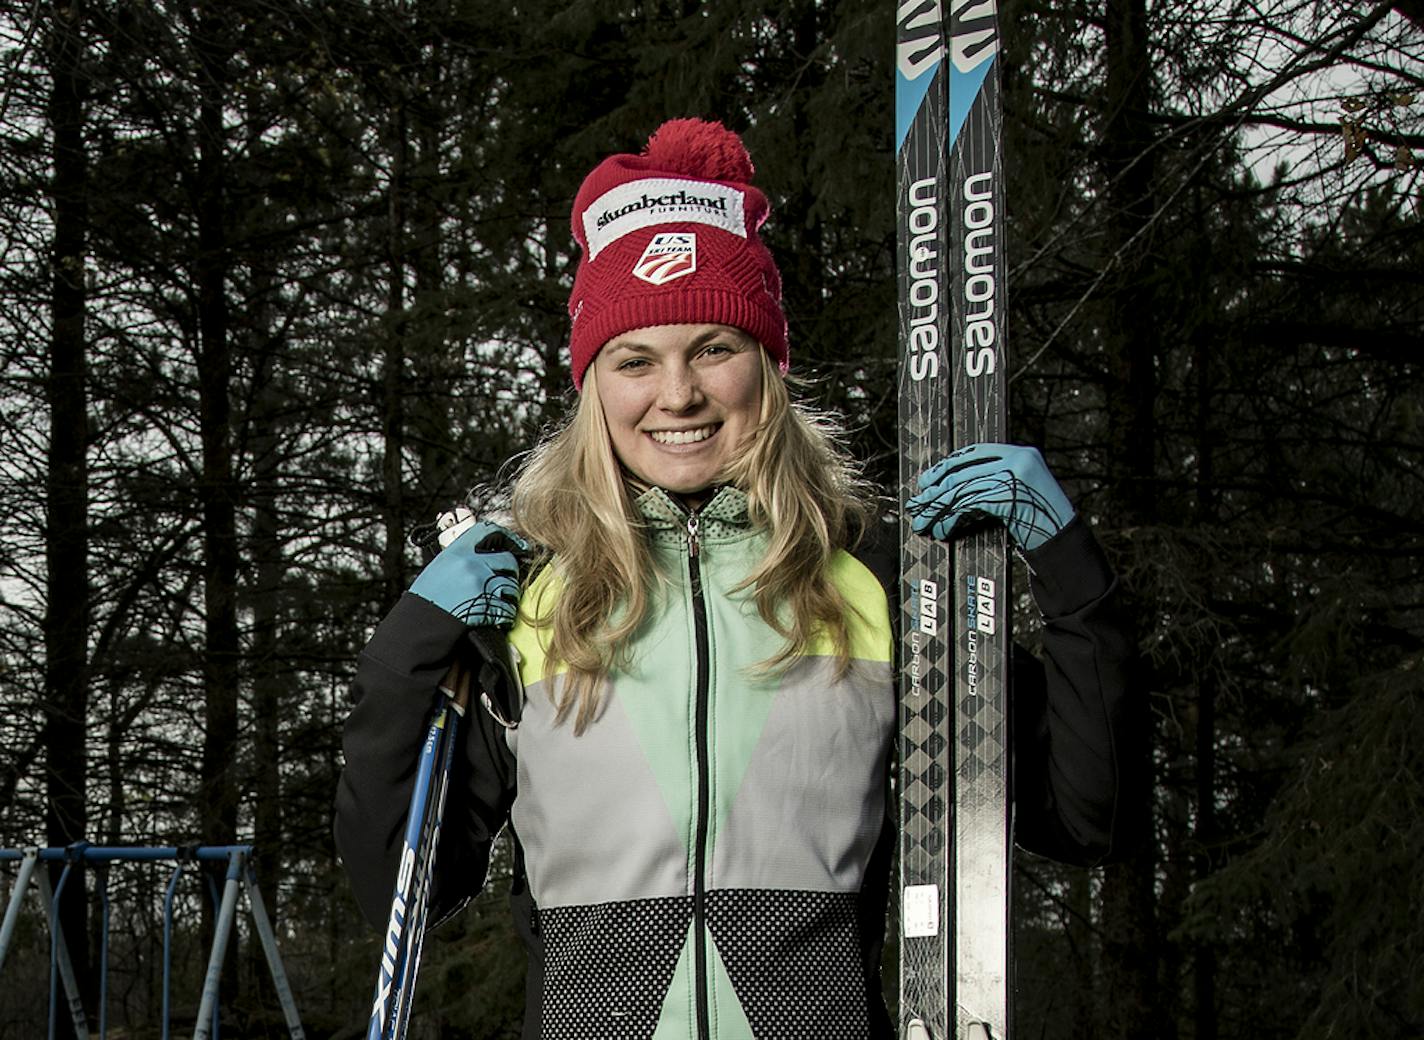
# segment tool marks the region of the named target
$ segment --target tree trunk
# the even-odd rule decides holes
[[[203,70],[198,136],[198,255],[196,259],[199,342],[198,367],[202,453],[201,503],[204,526],[205,581],[205,648],[204,663],[206,728],[202,770],[202,840],[208,844],[230,843],[236,836],[237,795],[233,772],[237,734],[238,674],[237,582],[239,559],[236,535],[236,490],[233,473],[230,389],[233,366],[228,339],[228,313],[225,289],[229,263],[224,216],[226,185],[222,114],[226,57],[215,43],[221,29],[214,18],[202,16],[198,27]]]
[[[54,232],[52,256],[50,366],[46,390],[50,416],[50,461],[47,486],[47,606],[45,618],[44,745],[46,761],[46,843],[62,847],[86,838],[88,676],[87,653],[90,606],[88,577],[87,450],[88,435],[85,332],[86,302],[86,229],[88,218],[88,176],[84,132],[83,11],[80,0],[66,0],[55,6],[49,21],[48,56],[52,77],[48,114],[52,130]],[[66,884],[59,916],[87,1008],[94,1005],[93,973],[89,970],[85,875],[77,867]],[[68,1017],[60,1013],[55,1023],[64,1037],[73,1031]],[[51,880],[57,885],[62,865],[55,863]]]
[[[388,261],[387,320],[384,339],[383,378],[383,521],[385,532],[382,566],[385,588],[385,605],[388,609],[405,590],[405,539],[403,461],[405,446],[404,370],[405,366],[404,321],[405,295],[404,184],[408,153],[408,134],[403,104],[397,102],[393,123],[392,167],[388,191]]]
[[[1198,683],[1198,699],[1196,745],[1197,771],[1197,814],[1194,838],[1197,851],[1196,877],[1200,882],[1211,876],[1213,865],[1210,850],[1215,838],[1215,784],[1216,674],[1209,662]],[[1194,950],[1193,977],[1194,1040],[1217,1040],[1216,989],[1217,966],[1215,949],[1209,940],[1203,940]]]
[[[1210,877],[1214,868],[1211,850],[1216,838],[1216,781],[1217,676],[1215,660],[1210,656],[1199,664],[1195,737],[1196,782],[1194,844],[1196,852],[1195,877],[1199,883]],[[1193,364],[1196,380],[1198,483],[1197,491],[1198,527],[1211,530],[1218,523],[1215,481],[1215,432],[1211,417],[1214,394],[1212,355],[1214,338],[1204,330],[1196,331]],[[1216,951],[1208,939],[1197,944],[1193,956],[1193,996],[1194,1040],[1217,1040],[1216,995]]]
[[[264,265],[253,271],[251,297],[255,301],[252,328],[253,347],[252,482],[252,525],[248,555],[256,578],[246,597],[252,616],[251,673],[253,728],[253,845],[258,867],[256,875],[265,906],[275,927],[279,919],[279,897],[286,845],[283,833],[281,766],[281,725],[285,687],[280,599],[285,573],[284,545],[277,505],[281,470],[282,395],[268,303],[273,289],[272,272]],[[259,943],[248,944],[247,977],[256,981],[267,977],[265,955]],[[246,995],[251,1002],[265,983],[259,983]]]
[[[1105,328],[1111,374],[1107,406],[1111,434],[1115,524],[1130,529],[1151,523],[1155,515],[1153,485],[1155,437],[1155,362],[1158,346],[1152,295],[1151,224],[1154,210],[1152,128],[1148,121],[1151,73],[1147,49],[1147,6],[1145,0],[1108,0],[1106,10],[1107,85],[1102,149],[1109,215],[1108,262],[1116,265]],[[1130,1040],[1164,1035],[1165,1014],[1158,983],[1160,940],[1154,902],[1155,859],[1151,798],[1129,798],[1126,804],[1138,815],[1137,826],[1148,836],[1132,859],[1105,868],[1102,890],[1103,920],[1105,1035]],[[1123,763],[1123,774],[1150,791],[1154,738],[1125,749],[1135,760]],[[1147,697],[1152,684],[1145,673],[1137,696]]]
[[[1069,912],[1067,928],[1071,948],[1074,952],[1071,993],[1068,998],[1073,1015],[1073,1026],[1068,1035],[1077,1040],[1091,1040],[1094,1032],[1092,1024],[1094,1002],[1097,988],[1093,968],[1097,943],[1092,920],[1092,889],[1088,870],[1074,869],[1069,873],[1066,897]]]
[[[232,371],[226,286],[230,263],[225,220],[227,201],[224,110],[230,52],[227,22],[220,11],[199,3],[195,41],[200,70],[196,181],[197,213],[198,378],[202,469],[199,492],[203,521],[205,637],[203,661],[205,699],[199,806],[201,841],[207,845],[231,844],[237,839],[238,787],[235,771],[239,715],[239,637],[237,607],[239,556],[236,531],[237,495],[234,477],[231,391]],[[213,914],[210,902],[204,899],[204,942],[210,940]],[[235,959],[227,956],[223,993],[230,997]]]
[[[427,327],[416,337],[410,364],[424,392],[416,396],[407,422],[418,438],[417,508],[427,513],[461,496],[468,485],[468,460],[456,456],[457,431],[453,428],[451,404],[465,375],[459,340],[452,343],[439,322],[433,329]],[[422,188],[411,193],[407,214],[407,264],[413,280],[416,311],[429,313],[425,305],[447,289],[445,269],[441,262],[442,242],[441,212],[431,187],[440,183],[442,113],[431,112],[416,130],[411,181]],[[438,95],[445,51],[438,37],[430,42],[430,52],[421,61],[420,88],[425,95]],[[421,521],[433,519],[433,515],[421,515]]]

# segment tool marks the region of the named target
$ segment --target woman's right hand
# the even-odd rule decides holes
[[[528,552],[528,544],[517,534],[491,522],[481,521],[471,525],[446,546],[420,573],[410,587],[410,591],[444,610],[471,627],[509,628],[516,619],[520,593],[518,556]]]

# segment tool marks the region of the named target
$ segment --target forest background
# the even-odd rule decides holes
[[[570,403],[564,306],[576,258],[566,220],[579,177],[608,152],[634,149],[668,116],[715,116],[744,134],[775,210],[766,232],[784,275],[794,367],[805,397],[849,417],[856,450],[888,492],[896,470],[892,76],[895,4],[848,0],[610,0],[606,2],[2,0],[0,21],[0,845],[252,843],[309,1036],[362,1036],[378,951],[335,862],[329,827],[347,685],[358,649],[420,563],[406,536],[455,497],[487,501],[516,458]],[[1040,445],[1114,559],[1130,595],[1151,706],[1152,842],[1130,863],[1081,871],[1022,856],[1016,866],[1019,1030],[1041,1038],[1424,1036],[1424,413],[1424,94],[1424,2],[1003,0],[1013,439]],[[419,1037],[513,1038],[520,1022],[522,963],[504,905],[507,855],[483,895],[428,943]],[[146,867],[113,868],[109,1018],[132,1037],[156,1035],[163,876]],[[49,960],[43,915],[32,903],[3,970],[0,1038],[39,1036]],[[269,985],[245,930],[225,985],[226,1037],[283,1036]],[[176,916],[178,1021],[191,1020],[203,957],[197,885]],[[94,1014],[98,918],[92,874],[63,908]],[[1020,635],[1032,641],[1032,605],[1020,596]]]

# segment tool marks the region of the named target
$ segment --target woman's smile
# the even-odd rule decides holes
[[[713,436],[720,428],[720,424],[711,424],[685,430],[659,430],[649,431],[649,435],[660,445],[669,446],[688,446],[704,442]]]

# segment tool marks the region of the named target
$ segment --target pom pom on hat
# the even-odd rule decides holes
[[[750,156],[739,136],[727,129],[719,122],[696,119],[678,119],[665,122],[650,137],[641,154],[661,169],[706,179],[751,182],[755,171]]]
[[[570,346],[573,380],[580,389],[586,369],[606,342],[632,329],[675,323],[724,324],[740,328],[756,338],[786,372],[788,361],[787,328],[781,305],[781,282],[775,263],[757,234],[770,209],[765,195],[750,184],[755,168],[739,136],[718,122],[692,119],[666,121],[650,137],[641,155],[611,155],[590,172],[579,189],[572,212],[573,232],[583,251],[568,305],[573,324]]]

